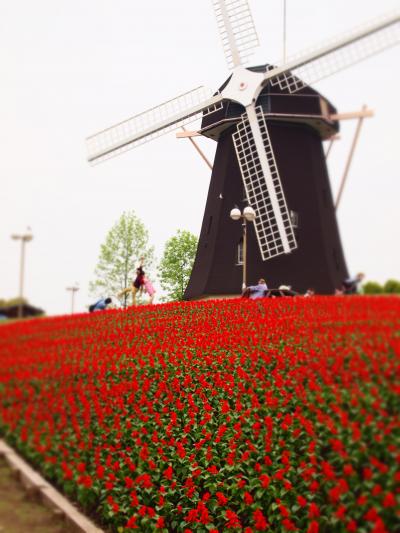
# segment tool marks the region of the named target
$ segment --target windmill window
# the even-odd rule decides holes
[[[209,234],[212,226],[213,217],[211,216],[210,215],[209,219],[207,231],[207,235]]]
[[[241,239],[238,244],[237,249],[237,253],[236,264],[239,265],[243,265],[243,240]]]
[[[293,228],[296,229],[299,227],[299,217],[297,212],[290,210],[290,217]]]

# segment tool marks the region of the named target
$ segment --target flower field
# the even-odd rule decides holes
[[[356,296],[218,301],[138,307],[134,309],[18,322],[0,327],[0,434],[62,491],[76,501],[106,529],[113,532],[146,531],[182,532],[269,531],[392,533],[400,530],[400,400],[400,298]]]

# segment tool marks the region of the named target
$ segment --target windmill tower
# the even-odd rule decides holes
[[[249,232],[248,278],[266,277],[271,286],[290,281],[300,291],[311,285],[319,292],[331,293],[347,273],[336,221],[321,141],[338,132],[338,123],[330,117],[335,113],[335,107],[308,85],[399,43],[400,16],[397,12],[287,62],[283,66],[267,65],[250,68],[243,67],[258,41],[247,0],[213,0],[214,7],[228,65],[233,72],[217,93],[212,94],[201,87],[87,138],[89,161],[95,164],[202,117],[202,134],[218,141],[217,150],[194,268],[185,296],[189,298],[240,293],[241,273],[237,258],[240,247],[240,228],[229,220],[229,211],[235,204],[250,205],[256,211],[256,218]]]

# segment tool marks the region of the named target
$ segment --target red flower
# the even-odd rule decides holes
[[[81,482],[84,487],[88,489],[92,487],[93,483],[93,481],[91,477],[87,475],[88,476],[82,476],[82,480]]]
[[[343,472],[346,476],[350,476],[355,474],[355,472],[353,466],[350,464],[345,464],[343,468]]]
[[[79,463],[78,462],[77,467],[78,472],[83,473],[86,469],[86,465],[83,463]]]
[[[228,509],[225,513],[226,521],[226,528],[231,528],[233,529],[238,528],[242,528],[242,525],[236,513]]]
[[[228,501],[228,498],[225,497],[223,493],[220,492],[216,492],[216,496],[220,505],[226,505]]]
[[[185,521],[190,523],[199,521],[198,520],[198,510],[196,509],[191,509],[189,511],[185,517]]]
[[[318,518],[320,515],[320,511],[317,505],[313,502],[311,502],[309,508],[309,513],[308,513],[310,518]]]
[[[299,495],[297,497],[297,501],[300,506],[303,507],[307,505],[307,501],[303,496]]]
[[[246,491],[244,494],[244,499],[245,503],[249,505],[252,504],[254,500],[253,499],[252,495],[248,492]]]
[[[371,507],[364,516],[364,519],[368,521],[376,521],[379,517],[379,516],[375,508]]]
[[[365,505],[365,504],[367,501],[367,497],[364,495],[362,495],[358,497],[357,502],[358,505],[361,506]]]
[[[105,469],[102,465],[98,465],[96,469],[96,474],[99,479],[103,479],[104,477]]]
[[[173,475],[173,470],[171,466],[168,466],[168,467],[164,472],[163,474],[166,479],[171,480]]]
[[[386,493],[385,497],[382,503],[385,508],[389,507],[393,507],[396,506],[396,502],[395,497],[392,492],[387,492],[389,493]]]
[[[138,529],[138,526],[136,524],[136,516],[132,516],[127,522],[125,527],[132,529]]]
[[[354,520],[350,520],[346,527],[347,531],[352,532],[352,533],[357,531],[358,527],[356,522]]]
[[[268,529],[269,525],[261,510],[257,509],[253,514],[254,526],[256,530],[264,531],[264,530]]]
[[[278,505],[279,509],[279,510],[282,516],[286,518],[290,516],[290,514],[288,510],[284,505],[280,504]]]
[[[372,475],[373,477],[373,472],[370,468],[366,467],[363,470],[363,478],[367,480],[371,479]]]
[[[307,533],[318,533],[319,531],[319,525],[317,521],[313,520],[312,520],[309,525],[308,530],[307,528]]]
[[[297,531],[298,528],[295,525],[292,521],[286,518],[282,520],[282,525],[289,531]]]
[[[346,511],[346,507],[344,505],[340,505],[335,513],[335,514],[339,519],[343,520],[345,516]]]
[[[156,523],[156,527],[160,529],[162,529],[166,527],[165,525],[165,521],[164,517],[159,517]]]

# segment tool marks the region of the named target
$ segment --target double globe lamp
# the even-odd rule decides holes
[[[230,212],[230,218],[235,221],[242,220],[243,236],[243,273],[242,290],[246,289],[247,283],[247,263],[246,265],[247,257],[247,222],[252,222],[256,219],[256,214],[253,208],[249,206],[246,206],[242,213],[239,208],[235,207]]]

